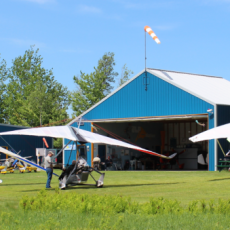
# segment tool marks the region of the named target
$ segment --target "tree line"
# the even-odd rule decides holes
[[[115,64],[114,53],[112,52],[105,53],[99,61],[97,66],[92,73],[86,73],[80,72],[80,76],[74,76],[73,80],[77,87],[77,89],[71,92],[56,80],[52,70],[45,69],[42,65],[43,59],[39,53],[39,49],[35,50],[32,45],[23,55],[15,58],[12,62],[12,65],[9,69],[5,60],[1,58],[0,67],[0,123],[32,127],[42,126],[46,124],[51,124],[64,125],[70,119],[67,110],[70,105],[74,113],[72,116],[78,116],[109,94],[114,88],[115,79],[119,74],[114,69]],[[127,68],[126,63],[122,68],[119,80],[119,86],[125,83],[133,72]]]

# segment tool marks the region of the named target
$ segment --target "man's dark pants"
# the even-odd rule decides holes
[[[46,188],[50,188],[50,185],[52,177],[53,170],[50,168],[46,168],[47,178]]]

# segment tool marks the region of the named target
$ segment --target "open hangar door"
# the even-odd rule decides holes
[[[208,164],[198,164],[198,155],[202,154],[202,159],[208,163],[208,141],[193,143],[188,138],[206,130],[208,126],[208,117],[205,113],[204,115],[171,116],[169,117],[135,118],[129,119],[110,119],[102,121],[98,120],[93,121],[94,128],[94,132],[113,138],[116,138],[155,152],[166,155],[170,155],[175,152],[179,153],[173,160],[167,160],[131,149],[127,149],[122,147],[99,144],[94,144],[93,151],[93,157],[99,156],[102,159],[102,163],[109,155],[113,162],[112,170],[162,170],[208,170]]]

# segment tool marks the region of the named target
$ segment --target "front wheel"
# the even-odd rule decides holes
[[[103,184],[100,184],[102,183],[97,181],[96,184],[97,189],[98,188],[102,188],[103,186]]]

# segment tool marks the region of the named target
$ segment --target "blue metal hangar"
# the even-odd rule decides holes
[[[112,157],[114,169],[140,169],[144,170],[165,169],[177,169],[191,170],[204,169],[212,171],[216,171],[217,159],[223,156],[222,150],[219,147],[216,140],[206,141],[195,143],[190,142],[188,138],[201,132],[230,122],[230,82],[223,78],[218,77],[163,70],[147,68],[135,76],[119,88],[69,123],[70,126],[78,127],[78,122],[80,116],[86,121],[81,123],[79,128],[115,138],[118,137],[139,146],[162,154],[170,154],[175,151],[180,153],[173,161],[164,161],[150,155],[119,147],[100,144],[87,144],[87,151],[88,163],[92,165],[92,159],[98,154],[102,162],[109,156]],[[76,154],[70,155],[71,150],[65,150],[63,159],[65,164],[71,164],[71,160],[76,158]],[[225,152],[229,149],[229,145],[227,141],[223,139],[220,142]],[[208,165],[200,165],[197,158],[200,153]],[[68,140],[64,140],[66,145]]]

